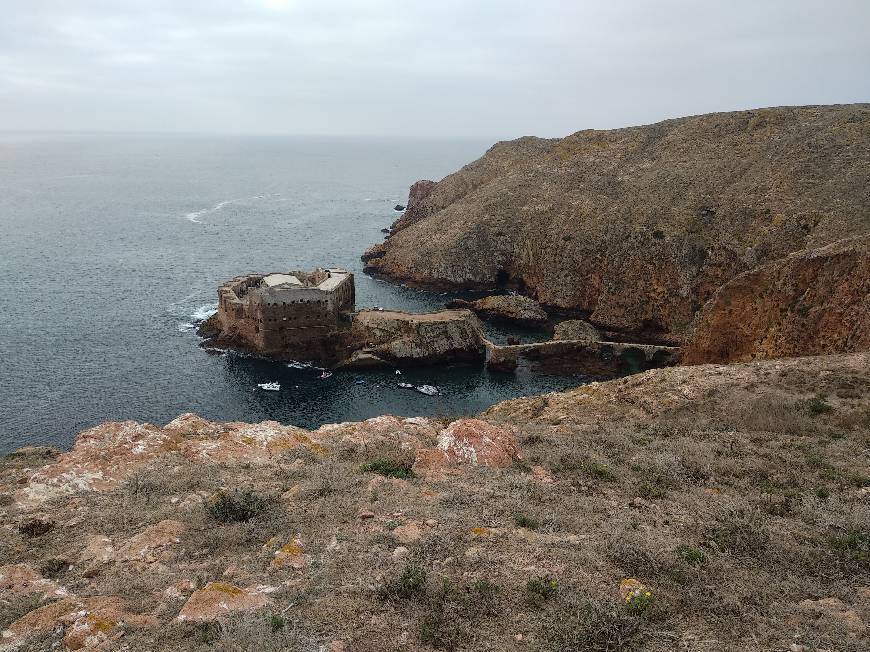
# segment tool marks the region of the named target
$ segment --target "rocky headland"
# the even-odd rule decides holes
[[[0,650],[230,651],[563,650],[781,650],[858,652],[870,646],[870,468],[868,464],[870,353],[662,369],[564,392],[504,402],[473,418],[384,417],[308,430],[274,423],[219,423],[184,414],[165,426],[133,422],[107,423],[81,433],[70,452],[27,448],[0,459]]]
[[[363,255],[369,273],[421,287],[485,289],[516,287],[552,310],[582,315],[602,330],[618,332],[651,342],[682,343],[698,311],[720,287],[738,275],[802,250],[811,250],[870,231],[870,105],[858,105],[783,107],[681,118],[647,126],[604,131],[584,130],[562,139],[523,138],[494,145],[483,157],[436,183],[419,185],[405,215],[393,225],[392,235]]]

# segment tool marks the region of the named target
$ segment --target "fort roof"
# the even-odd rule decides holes
[[[266,276],[262,279],[264,284],[268,287],[274,287],[284,285],[303,286],[303,283],[295,276],[287,274],[282,274],[274,273]]]

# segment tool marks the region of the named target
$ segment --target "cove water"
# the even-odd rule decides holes
[[[425,293],[380,282],[363,275],[359,256],[397,216],[392,206],[405,203],[409,184],[420,178],[439,179],[484,153],[488,143],[304,138],[0,134],[0,453],[33,443],[69,448],[77,432],[105,421],[134,419],[162,425],[183,412],[194,412],[212,420],[276,421],[305,427],[388,414],[454,416],[476,413],[501,400],[576,386],[586,379],[529,374],[495,375],[472,365],[408,370],[400,377],[389,371],[341,373],[320,380],[319,372],[234,354],[212,355],[201,348],[192,324],[216,309],[216,289],[223,281],[243,273],[340,266],[355,272],[357,308],[377,306],[416,311],[439,309],[451,296]],[[396,387],[396,381],[436,385],[442,394],[432,397]],[[281,392],[258,391],[257,383],[279,381]]]

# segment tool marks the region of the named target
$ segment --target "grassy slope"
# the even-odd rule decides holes
[[[497,650],[784,650],[793,642],[842,651],[867,649],[868,637],[850,636],[843,617],[813,614],[803,600],[835,597],[869,623],[870,551],[870,503],[861,488],[870,484],[870,354],[733,365],[666,369],[559,394],[510,401],[492,408],[484,417],[515,426],[525,460],[508,469],[471,468],[464,475],[439,481],[385,479],[359,470],[362,464],[386,459],[405,469],[406,455],[396,448],[343,445],[322,459],[304,451],[286,455],[277,465],[197,465],[172,457],[115,491],[63,499],[46,510],[58,526],[31,540],[17,534],[8,496],[27,468],[46,462],[32,456],[7,457],[0,468],[0,512],[6,528],[0,540],[0,565],[24,562],[57,574],[56,581],[81,595],[121,595],[137,610],[158,614],[160,628],[129,631],[121,640],[128,650],[309,650],[339,638],[352,650],[430,649]],[[163,589],[180,579],[280,586],[272,608],[216,626],[184,624],[173,620],[185,600],[168,598]],[[71,570],[50,571],[50,559],[76,560],[88,534],[100,533],[120,542],[164,518],[180,519],[188,526],[178,546],[154,564],[73,565]],[[224,489],[250,489],[267,500],[266,507],[247,523],[222,523],[191,497]],[[279,543],[298,536],[310,557],[306,571],[268,568],[274,553],[267,542],[277,535]],[[655,603],[641,614],[630,614],[617,595],[619,581],[632,576],[648,585]],[[17,599],[2,604],[0,628],[34,606],[33,600]],[[420,539],[406,544],[408,556],[394,555],[411,522],[419,522]],[[361,521],[359,510],[370,509],[376,516]],[[50,645],[50,635],[31,649]]]

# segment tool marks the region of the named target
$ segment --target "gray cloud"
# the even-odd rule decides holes
[[[509,138],[525,134],[563,135],[582,128],[640,124],[680,115],[770,105],[869,101],[870,93],[870,4],[864,0],[535,0],[442,0],[438,3],[394,0],[152,0],[133,3],[99,0],[29,0],[4,7],[0,31],[0,125],[5,129],[93,130],[391,135],[395,136]]]

